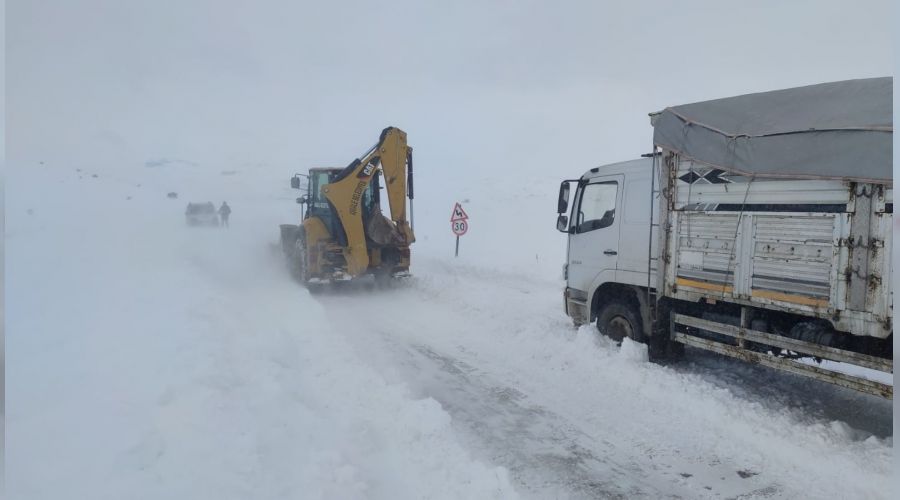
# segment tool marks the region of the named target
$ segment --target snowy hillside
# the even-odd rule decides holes
[[[287,181],[292,173],[262,166],[236,170],[166,161],[152,166],[76,170],[66,165],[11,166],[6,203],[7,492],[10,498],[52,499],[188,498],[192,499],[363,498],[893,498],[891,402],[698,353],[670,367],[648,363],[643,346],[626,341],[620,348],[588,326],[575,330],[562,311],[561,273],[566,239],[554,229],[557,179],[443,179],[417,171],[413,276],[405,285],[377,292],[360,287],[313,296],[289,278],[274,247],[279,225],[300,215]],[[188,201],[228,201],[234,210],[229,229],[186,227],[183,212]],[[455,260],[448,219],[454,201],[463,201],[472,223]]]

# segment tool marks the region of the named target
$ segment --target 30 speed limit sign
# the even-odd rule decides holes
[[[452,232],[456,235],[456,243],[455,256],[458,256],[459,250],[459,237],[467,233],[468,228],[468,224],[467,222],[468,216],[460,203],[456,202],[452,212],[450,220]]]

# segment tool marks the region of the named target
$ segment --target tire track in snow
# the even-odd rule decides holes
[[[657,489],[644,480],[645,474],[637,464],[621,463],[614,459],[615,446],[607,441],[598,441],[588,436],[548,409],[528,403],[527,396],[515,388],[494,384],[491,376],[460,360],[438,352],[424,345],[412,345],[409,349],[440,369],[438,373],[432,372],[419,382],[424,393],[440,402],[464,431],[475,435],[470,443],[481,448],[480,452],[489,455],[492,461],[509,468],[514,478],[538,498],[548,497],[629,499],[634,498],[682,498]]]
[[[418,397],[436,399],[453,418],[453,424],[461,439],[477,457],[507,468],[521,488],[520,492],[533,498],[613,498],[696,498],[697,492],[682,486],[683,478],[671,471],[654,469],[641,459],[644,450],[629,450],[635,444],[620,438],[613,441],[588,435],[569,419],[531,401],[527,395],[482,368],[486,360],[461,345],[452,349],[458,357],[437,346],[423,344],[416,332],[426,329],[428,325],[415,321],[411,324],[399,317],[378,316],[378,321],[362,328],[360,317],[372,319],[382,302],[365,287],[346,287],[317,296],[333,315],[337,332],[346,335],[373,364],[395,382],[405,382]],[[407,296],[410,289],[387,290],[391,302]],[[352,316],[344,313],[348,308],[357,312]]]

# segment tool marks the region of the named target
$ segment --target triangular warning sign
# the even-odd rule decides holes
[[[454,206],[450,221],[453,222],[468,219],[468,216],[458,201]]]

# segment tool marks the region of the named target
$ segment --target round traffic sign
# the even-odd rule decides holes
[[[456,220],[451,223],[451,228],[454,234],[458,236],[464,235],[467,231],[468,227],[466,220]]]

